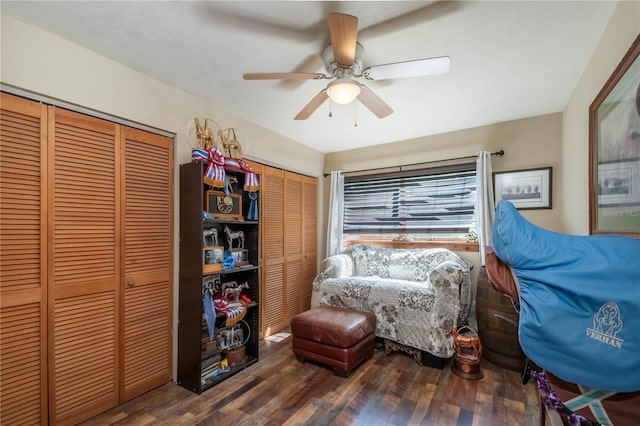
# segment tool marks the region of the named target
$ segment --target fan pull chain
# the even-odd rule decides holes
[[[358,126],[357,117],[357,102],[354,101],[354,127],[356,127]]]
[[[328,115],[330,118],[333,117],[332,112],[332,101],[330,97],[329,96],[329,100],[330,110],[329,115]]]

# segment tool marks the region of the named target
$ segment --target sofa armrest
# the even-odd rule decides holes
[[[459,286],[464,283],[465,274],[469,273],[468,267],[463,267],[460,263],[449,260],[441,263],[430,271],[429,276],[429,280],[435,288],[447,288],[451,287],[459,290]]]
[[[354,266],[351,256],[344,254],[337,254],[329,257],[323,260],[320,270],[324,277],[329,278],[336,278],[353,276]]]
[[[471,276],[469,266],[465,263],[450,260],[441,263],[430,272],[429,280],[436,291],[440,303],[446,303],[451,304],[453,310],[457,311],[457,326],[468,321],[472,301]]]

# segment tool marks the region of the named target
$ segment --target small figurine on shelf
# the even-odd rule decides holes
[[[242,230],[236,231],[232,231],[226,224],[224,229],[229,247],[229,249],[233,249],[233,241],[236,240],[238,241],[238,248],[244,248],[245,239],[245,235]]]
[[[218,232],[216,228],[209,228],[203,230],[203,244],[205,247],[218,246]]]
[[[473,220],[467,234],[465,238],[468,243],[477,243],[478,241],[478,234],[476,230],[476,222],[477,221]]]
[[[223,299],[227,301],[228,306],[231,307],[243,306],[240,296],[243,289],[248,289],[249,287],[248,283],[238,284],[235,280],[227,283],[223,283],[222,295]]]

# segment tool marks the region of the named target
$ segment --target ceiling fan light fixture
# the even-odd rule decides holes
[[[360,84],[355,80],[348,78],[340,78],[328,84],[327,89],[327,93],[332,101],[338,104],[348,104],[352,102],[357,98],[361,91]]]

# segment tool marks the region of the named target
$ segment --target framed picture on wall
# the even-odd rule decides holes
[[[552,167],[538,168],[514,171],[498,172],[493,173],[494,183],[494,192],[496,205],[501,200],[507,200],[513,203],[515,207],[521,210],[530,209],[548,209],[552,208]]]
[[[589,213],[591,234],[616,234],[640,237],[640,36],[638,36],[589,108],[589,161],[590,165],[589,178]]]

